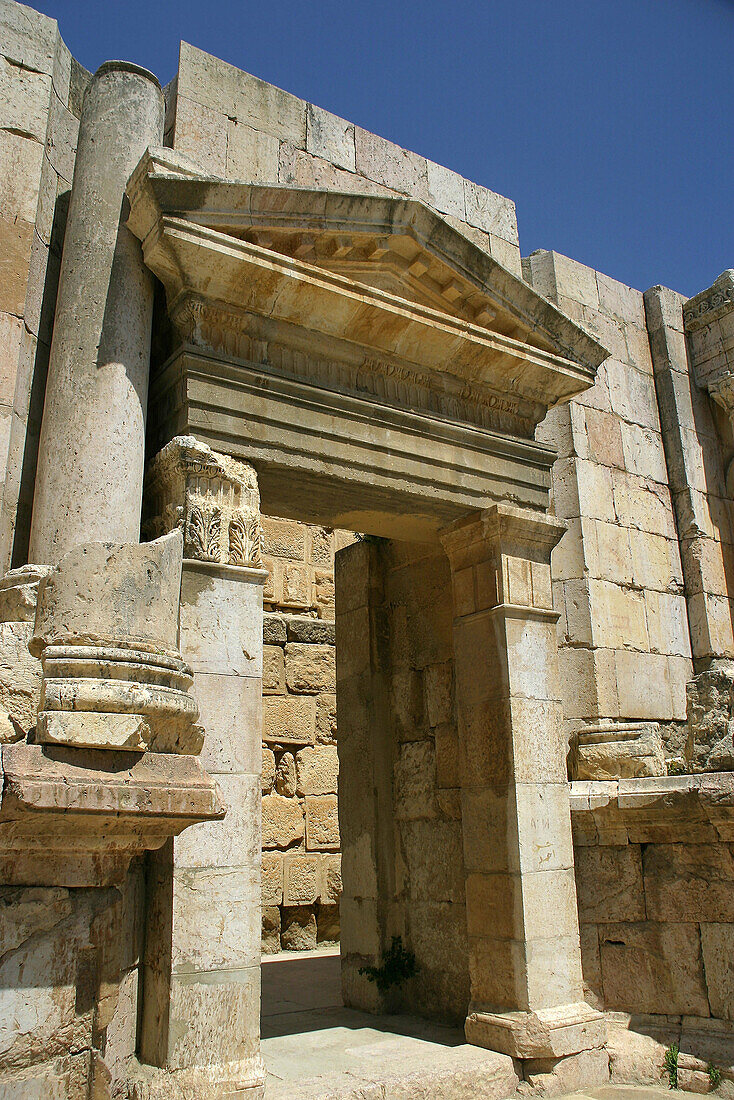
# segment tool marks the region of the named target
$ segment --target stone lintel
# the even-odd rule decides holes
[[[484,509],[508,494],[539,515],[547,508],[554,452],[530,439],[477,427],[416,407],[409,395],[400,409],[364,396],[358,397],[295,377],[286,377],[267,366],[228,362],[188,347],[177,352],[152,384],[152,407],[161,411],[161,443],[178,425],[177,417],[168,420],[171,396],[184,392],[187,430],[214,449],[255,465],[265,511],[284,517],[412,541],[435,542],[437,531],[469,512]],[[385,453],[385,432],[389,432],[389,452]]]

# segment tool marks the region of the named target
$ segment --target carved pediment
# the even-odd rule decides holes
[[[293,350],[300,345],[294,327],[321,334],[311,350],[327,360],[349,362],[380,372],[415,371],[419,383],[466,399],[473,390],[479,404],[511,398],[510,406],[529,429],[507,424],[513,434],[528,434],[549,406],[587,389],[607,352],[568,318],[424,204],[406,199],[234,182],[204,177],[170,149],[148,152],[130,181],[130,226],[142,241],[146,262],[166,286],[170,313],[185,338],[192,339],[194,315],[207,319],[208,340],[220,329],[220,347],[236,357],[243,334],[250,359],[253,341]]]
[[[145,154],[128,185],[130,227],[142,242],[145,262],[165,286],[168,312],[179,342],[151,381],[150,447],[159,448],[175,435],[190,434],[215,449],[255,466],[265,502],[273,514],[397,537],[428,538],[453,518],[502,498],[541,509],[547,507],[553,452],[534,442],[534,429],[549,407],[588,388],[607,352],[571,320],[424,204],[406,199],[230,181],[205,176],[170,149]]]

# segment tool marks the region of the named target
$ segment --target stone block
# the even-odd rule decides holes
[[[436,817],[435,791],[436,787],[436,757],[434,740],[413,741],[399,745],[397,758],[394,766],[394,812],[396,820],[411,820]]]
[[[22,319],[7,313],[0,313],[0,403],[10,406],[14,404],[15,385],[24,327]]]
[[[673,718],[668,661],[664,655],[635,653],[630,651],[616,650],[615,659],[619,713],[622,718],[664,721]]]
[[[262,906],[279,906],[283,903],[284,872],[283,855],[279,852],[262,852],[261,892]]]
[[[285,621],[280,615],[265,612],[263,616],[263,641],[265,645],[274,645],[286,643],[286,626]]]
[[[465,215],[467,223],[516,245],[518,239],[518,235],[515,205],[512,201],[480,185],[468,180],[464,180]]]
[[[281,911],[277,905],[262,905],[262,932],[261,947],[263,955],[270,955],[279,953],[281,949]]]
[[[308,850],[338,849],[340,840],[337,797],[333,795],[311,796],[305,799],[306,831],[306,846]]]
[[[703,923],[700,929],[705,975],[712,1015],[721,1019],[734,1020],[734,953],[732,949],[734,942],[734,931],[731,923]]]
[[[30,226],[34,224],[40,186],[44,145],[15,131],[0,131],[0,162],[5,166],[0,183],[0,216],[7,219],[12,223],[15,219]]]
[[[283,570],[283,603],[290,606],[309,607],[312,602],[312,595],[311,572],[309,566],[293,563],[285,563]]]
[[[572,403],[571,408],[571,421],[574,433],[574,443],[578,456],[606,466],[624,467],[625,461],[621,421],[616,416],[609,412]]]
[[[317,931],[317,943],[322,946],[339,943],[340,937],[340,913],[338,905],[320,904],[316,909]]]
[[[296,521],[266,516],[262,516],[263,540],[263,552],[269,556],[282,557],[297,561],[304,561],[306,553],[306,529],[304,525]]]
[[[260,943],[260,874],[257,866],[174,870],[173,897],[173,929],[172,967],[177,976],[215,970],[239,970],[259,963]]]
[[[306,129],[305,103],[296,97],[208,54],[184,42],[181,46],[178,75],[178,95],[189,98],[255,129],[305,149]]]
[[[262,687],[264,694],[284,694],[286,689],[285,684],[285,666],[283,648],[279,646],[265,645],[263,649],[263,668]]]
[[[285,668],[286,680],[289,691],[296,693],[334,692],[336,688],[336,674],[335,649],[332,645],[293,643],[288,642],[285,649]]]
[[[616,359],[608,359],[605,365],[612,411],[624,420],[660,432],[659,416],[653,379],[648,371],[641,371]]]
[[[705,1016],[709,1013],[698,926],[691,923],[658,923],[649,920],[639,923],[606,924],[599,926],[600,949],[606,1009],[645,1014],[659,1012],[662,1004],[670,1015],[688,1014]]]
[[[292,906],[311,905],[318,900],[321,890],[321,864],[318,855],[289,854],[284,857],[284,892],[283,901],[286,906]]]
[[[257,775],[239,774],[217,776],[217,786],[227,810],[224,820],[205,822],[193,825],[176,837],[174,845],[176,866],[182,868],[195,868],[210,867],[231,868],[258,863],[259,856],[258,815],[260,792],[260,783]]]
[[[412,900],[462,903],[464,896],[464,867],[461,829],[459,823],[451,821],[402,821],[398,827],[400,840],[397,880],[408,898],[410,906]]]
[[[457,173],[428,159],[427,166],[429,196],[428,201],[433,208],[443,214],[454,216],[462,221],[466,221],[466,208],[464,192],[464,179]]]
[[[41,662],[29,654],[28,645],[33,633],[33,624],[26,622],[2,622],[0,626],[0,706],[17,731],[9,739],[15,739],[26,733],[35,725],[40,699],[42,673]]]
[[[237,674],[241,676],[262,677],[262,590],[260,585],[231,572],[223,573],[205,563],[187,560],[181,583],[180,644],[182,654],[197,672]]]
[[[592,641],[595,647],[615,649],[633,649],[645,652],[649,650],[645,600],[643,594],[627,587],[591,578],[588,582]]]
[[[264,849],[273,848],[287,848],[302,841],[304,837],[304,816],[300,803],[295,799],[282,797],[276,793],[262,797],[262,845]]]
[[[204,742],[200,757],[202,765],[212,774],[242,773],[257,774],[261,768],[262,694],[259,678],[199,672],[195,674],[193,692],[199,707],[199,720],[205,731]]]
[[[576,850],[575,865],[579,920],[582,925],[626,921],[644,921],[646,915],[642,871],[642,862],[640,848],[634,844],[617,847],[583,847]]]
[[[298,779],[297,789],[299,795],[322,795],[338,793],[338,758],[336,746],[328,745],[307,746],[299,751],[296,759]]]
[[[335,646],[335,622],[304,616],[291,615],[286,617],[287,637],[289,642],[312,644],[321,644]]]
[[[685,922],[734,922],[734,857],[728,845],[716,844],[707,845],[675,844],[656,845],[650,844],[644,847],[643,861],[647,915],[650,920]]]
[[[227,119],[226,128],[226,176],[231,179],[244,180],[248,182],[260,182],[275,183],[278,179],[280,142],[276,137],[258,130],[235,119]]]
[[[105,639],[169,651],[178,649],[178,599],[181,586],[182,536],[177,530],[152,542],[139,545],[93,543],[70,550],[40,585],[34,633],[29,646],[37,655],[46,644],[69,644],[70,639]]]
[[[623,421],[620,425],[625,468],[629,472],[662,484],[668,484],[668,474],[660,431],[634,424],[630,424]]]
[[[592,269],[575,260],[556,252],[552,252],[553,272],[555,284],[555,291],[557,295],[567,297],[580,304],[595,310],[599,308],[599,296],[596,272]]]
[[[355,151],[355,129],[354,125],[310,103],[306,107],[307,122],[306,147],[308,152],[329,162],[337,167],[352,172],[356,172]]]
[[[646,324],[643,294],[639,291],[597,271],[596,276],[599,298],[599,307],[601,311],[614,316],[628,323],[644,329]]]
[[[284,906],[282,910],[281,945],[283,950],[300,951],[314,950],[317,944],[317,930],[315,913],[313,906],[304,906],[288,907]]]
[[[402,148],[359,127],[355,127],[355,161],[357,174],[415,199],[429,202],[429,193],[427,163],[425,158]]]
[[[176,99],[175,144],[177,150],[191,158],[204,173],[224,178],[227,174],[227,116],[222,112],[187,98],[179,92]]]
[[[22,317],[24,311],[28,281],[28,275],[34,229],[33,223],[13,218],[9,215],[0,219],[0,310]]]
[[[280,146],[278,181],[283,184],[317,189],[336,190],[349,193],[364,193],[378,195],[393,193],[390,189],[355,173],[335,167],[331,162],[315,156],[298,148],[287,142],[281,141]]]
[[[295,759],[291,752],[284,752],[280,757],[277,764],[275,774],[275,789],[278,794],[286,798],[294,798],[296,794],[296,789],[297,785]]]
[[[270,696],[263,699],[263,739],[271,744],[309,744],[314,742],[316,717],[316,698],[307,696]]]
[[[261,789],[263,794],[268,794],[272,791],[275,780],[275,755],[272,750],[263,747],[262,752],[262,760]]]
[[[317,696],[316,719],[315,734],[317,743],[333,743],[337,737],[337,718],[336,695],[331,693],[325,693]]]
[[[686,600],[683,595],[653,591],[649,591],[644,594],[650,651],[670,655],[690,658],[691,654]]]
[[[683,584],[679,550],[677,541],[652,532],[629,529],[628,534],[632,559],[632,575],[634,584],[642,588],[663,591],[674,590]]]
[[[337,905],[341,896],[342,890],[341,855],[329,855],[321,857],[322,875],[320,901],[324,906]]]
[[[446,723],[452,723],[454,716],[453,676],[453,662],[444,662],[440,664],[428,665],[423,670],[423,690],[429,723],[433,727]]]
[[[259,957],[257,964],[217,975],[214,982],[208,974],[198,981],[193,976],[174,977],[171,988],[167,1065],[173,1070],[200,1065],[223,1064],[253,1059],[259,1054],[260,964]],[[158,1031],[161,1024],[156,1020],[153,1024]],[[256,1063],[253,1067],[253,1078],[257,1069]]]

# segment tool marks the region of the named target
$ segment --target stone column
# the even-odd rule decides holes
[[[550,553],[565,528],[550,517],[499,504],[446,530],[441,537],[451,562],[454,609],[454,644],[471,996],[465,1034],[471,1043],[542,1063],[603,1046],[606,1036],[602,1016],[584,1003],[568,789],[557,664],[556,615],[552,608]]]
[[[206,734],[200,760],[216,780],[228,812],[211,828],[192,828],[189,836],[155,854],[149,865],[148,906],[140,1060],[158,1068],[148,1096],[170,1097],[170,1075],[199,1098],[261,1095],[265,1077],[259,1051],[261,930],[260,901],[261,825],[262,592],[267,573],[262,570],[258,483],[253,469],[186,437],[173,440],[153,461],[146,484],[146,507],[155,517],[145,525],[152,534],[178,524],[183,529],[185,554],[180,613],[180,646],[194,673],[193,688]]]
[[[134,65],[115,61],[102,65],[89,84],[83,106],[61,270],[40,441],[29,554],[31,561],[55,564],[73,546],[92,541],[139,542],[153,293],[153,278],[144,266],[140,243],[125,226],[127,200],[123,197],[127,180],[147,147],[162,143],[164,100],[155,76]]]

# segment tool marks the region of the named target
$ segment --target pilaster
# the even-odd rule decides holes
[[[565,528],[542,514],[501,504],[444,530],[442,539],[452,567],[456,693],[459,726],[461,798],[472,997],[465,1032],[470,1042],[525,1059],[557,1059],[605,1044],[603,1017],[584,1003],[568,789],[557,664],[556,619],[551,596],[550,553]]]
[[[228,810],[224,820],[198,830],[156,853],[149,865],[149,903],[140,1058],[160,1071],[149,1071],[151,1096],[169,1096],[170,1075],[203,1098],[261,1094],[265,1077],[259,1052],[260,984],[260,879],[261,845],[260,804],[262,662],[262,590],[267,574],[260,566],[261,536],[257,479],[252,467],[215,453],[191,437],[174,438],[152,462],[146,481],[146,528],[152,533],[178,526],[182,529],[185,549],[180,612],[181,651],[193,670],[193,688],[206,734],[200,760],[215,779]]]

